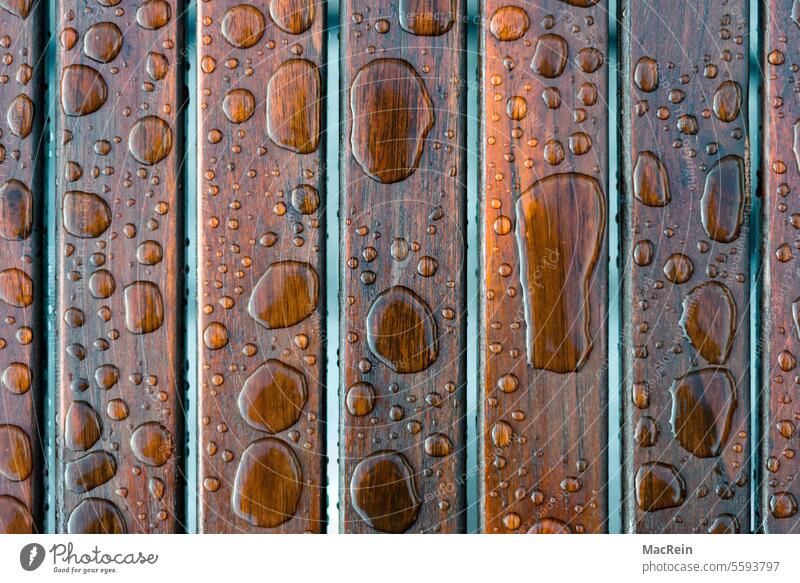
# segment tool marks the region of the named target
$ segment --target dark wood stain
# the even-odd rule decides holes
[[[620,97],[622,133],[621,156],[621,187],[622,365],[624,530],[643,533],[750,532],[749,253],[749,170],[747,144],[747,90],[749,41],[748,30],[749,4],[740,0],[725,3],[698,1],[652,5],[628,0],[622,4]]]
[[[226,0],[198,3],[198,126],[199,372],[199,530],[205,533],[317,533],[325,531],[326,476],[325,427],[325,243],[324,216],[326,209],[324,140],[325,34],[326,3],[283,0],[251,4]]]
[[[182,490],[184,417],[182,351],[183,273],[182,118],[182,5],[176,1],[152,0],[140,6],[122,5],[116,0],[93,3],[90,10],[61,0],[57,6],[57,45],[55,118],[58,264],[57,330],[58,426],[56,509],[58,531],[73,533],[170,533],[182,530]]]
[[[575,7],[555,0],[515,7],[500,0],[483,3],[482,53],[482,165],[481,378],[481,527],[487,533],[601,533],[607,531],[607,303],[608,114],[607,104],[608,50],[607,3]]]
[[[45,158],[43,127],[47,112],[44,96],[44,64],[42,60],[45,42],[46,2],[6,4],[0,12],[0,51],[3,55],[3,83],[0,87],[0,242],[0,310],[5,327],[0,344],[0,458],[0,533],[24,534],[41,531],[44,487],[42,442],[44,431],[40,416],[46,393],[45,367],[41,365],[46,337],[43,321],[43,304],[46,285],[42,262],[42,228],[45,205],[44,176]]]
[[[349,0],[342,4],[341,112],[342,116],[340,346],[341,385],[340,448],[340,529],[346,533],[464,532],[466,525],[466,374],[465,301],[466,164],[465,1],[429,3]]]

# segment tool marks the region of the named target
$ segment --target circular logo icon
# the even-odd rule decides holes
[[[23,569],[27,571],[33,571],[39,568],[42,564],[45,558],[46,553],[44,548],[41,544],[35,543],[29,543],[23,547],[20,553],[20,563]]]

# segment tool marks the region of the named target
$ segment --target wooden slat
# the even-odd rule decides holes
[[[347,1],[342,3],[342,64],[341,261],[340,364],[341,368],[340,487],[341,530],[349,533],[390,532],[461,532],[465,531],[466,393],[465,347],[466,113],[464,0]]]
[[[485,533],[605,532],[607,528],[607,273],[608,176],[607,3],[549,1],[512,6],[501,0],[488,0],[484,5],[482,80],[482,148],[483,154],[481,312],[482,415],[481,419],[482,527]]]
[[[41,264],[41,237],[45,203],[43,174],[46,165],[42,127],[48,111],[44,101],[44,25],[47,14],[46,2],[5,2],[0,13],[0,52],[3,64],[0,74],[0,201],[0,316],[5,325],[0,341],[0,495],[0,533],[28,533],[41,531],[43,482],[42,468],[43,454],[41,445],[44,430],[39,421],[46,388],[44,373],[42,345],[45,339],[42,317],[42,301],[46,285]]]
[[[180,527],[180,468],[182,456],[182,337],[182,200],[180,168],[183,138],[181,120],[182,49],[181,4],[173,0],[134,2],[107,0],[84,5],[60,0],[57,11],[58,58],[56,76],[60,80],[56,107],[58,296],[57,300],[59,405],[57,529],[68,532],[172,532]]]
[[[624,529],[633,532],[746,532],[750,530],[749,260],[749,168],[747,130],[748,46],[748,3],[741,0],[717,2],[695,0],[654,4],[628,0],[623,4],[621,81],[623,138],[622,150],[622,298],[624,446]]]
[[[762,402],[761,411],[760,511],[761,525],[769,533],[800,533],[800,516],[797,512],[800,488],[796,478],[800,467],[796,454],[796,426],[800,417],[797,401],[797,357],[800,353],[800,287],[797,280],[797,230],[800,226],[800,209],[794,200],[794,193],[800,186],[800,105],[797,100],[793,56],[800,45],[799,14],[793,0],[771,0],[762,4],[764,89],[762,93],[763,128],[762,155],[764,248],[761,329]]]
[[[325,2],[278,2],[242,4],[237,0],[198,3],[199,63],[199,179],[198,231],[199,245],[200,415],[199,528],[204,532],[325,532],[325,474],[325,282],[324,251],[325,175],[324,170]]]

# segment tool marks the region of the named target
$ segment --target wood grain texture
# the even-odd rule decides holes
[[[325,163],[324,154],[325,2],[276,0],[243,5],[237,0],[218,0],[198,4],[199,70],[198,76],[199,216],[199,291],[200,419],[199,524],[202,532],[265,532],[296,533],[325,531],[325,268],[324,263]]]
[[[466,396],[465,327],[466,171],[465,148],[465,8],[463,0],[376,2],[350,0],[342,3],[341,104],[342,128],[341,197],[340,426],[340,529],[347,533],[402,532],[463,532],[465,528]]]
[[[5,2],[0,12],[0,53],[3,59],[0,74],[0,165],[0,312],[5,328],[0,337],[0,494],[0,533],[24,534],[41,531],[43,502],[43,459],[42,444],[44,429],[40,422],[41,407],[45,397],[46,383],[42,346],[45,339],[43,320],[43,297],[46,286],[42,264],[42,225],[45,205],[44,176],[45,161],[43,127],[47,112],[44,96],[44,61],[46,2]]]
[[[481,119],[482,176],[481,365],[481,525],[485,533],[596,533],[607,531],[607,350],[608,96],[608,4],[550,1],[514,7],[501,0],[484,2]]]
[[[623,456],[624,529],[632,533],[750,532],[749,253],[749,167],[747,125],[748,54],[748,2],[718,2],[693,0],[654,4],[626,1],[621,6],[622,197],[621,249],[623,358],[622,398],[624,415]]]
[[[800,210],[792,195],[800,186],[800,107],[796,99],[796,79],[791,56],[800,44],[800,12],[793,0],[771,0],[762,4],[761,22],[764,29],[761,58],[765,89],[762,93],[762,128],[763,230],[764,236],[763,255],[761,333],[760,339],[762,380],[761,425],[761,459],[758,467],[760,526],[768,533],[800,533],[800,516],[797,512],[800,488],[797,482],[798,464],[796,457],[796,426],[800,417],[797,406],[797,356],[800,352],[800,287],[797,276],[798,230],[800,226]]]
[[[58,343],[59,425],[56,509],[58,531],[73,533],[168,533],[181,529],[182,398],[183,220],[180,164],[182,153],[182,4],[171,0],[77,2],[61,1],[57,4],[57,101],[55,112],[57,155]]]

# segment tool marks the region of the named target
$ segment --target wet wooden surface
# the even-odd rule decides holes
[[[199,529],[203,532],[325,532],[325,313],[324,216],[326,205],[324,161],[325,3],[276,0],[266,3],[242,4],[236,0],[225,0],[198,4],[199,69],[198,148],[199,329],[200,411]]]
[[[629,0],[623,4],[621,56],[622,160],[621,242],[623,361],[622,398],[624,414],[624,530],[634,532],[750,532],[749,265],[749,169],[747,133],[748,33],[749,4],[738,0],[725,3],[694,0],[653,5]]]
[[[182,529],[181,478],[184,404],[182,400],[183,224],[181,161],[183,148],[182,121],[182,30],[179,17],[182,5],[174,0],[148,0],[140,4],[106,0],[90,3],[58,2],[56,17],[58,101],[54,109],[57,152],[57,231],[58,429],[57,530],[72,533],[167,533]]]
[[[481,364],[481,526],[485,533],[596,533],[607,531],[607,295],[608,73],[607,5],[578,6],[554,0],[519,8],[500,0],[488,0],[484,5],[481,119],[482,177]]]
[[[4,2],[0,15],[0,52],[3,56],[0,83],[0,165],[0,314],[6,327],[0,336],[0,484],[0,532],[21,534],[41,531],[44,487],[42,443],[45,431],[40,418],[47,387],[41,363],[45,338],[43,322],[43,300],[46,287],[42,265],[42,227],[45,203],[44,176],[45,163],[43,127],[47,112],[44,96],[44,64],[42,60],[45,43],[46,2]]]
[[[466,147],[465,6],[463,0],[376,2],[351,0],[342,3],[341,146],[340,428],[340,528],[347,533],[460,532],[465,531],[466,394],[465,313]]]
[[[796,426],[800,417],[797,411],[797,356],[800,352],[800,289],[797,280],[798,229],[800,225],[800,206],[794,201],[793,194],[800,186],[800,107],[796,100],[796,76],[791,55],[800,44],[800,13],[792,0],[772,0],[763,4],[761,21],[766,28],[761,58],[764,75],[764,89],[762,93],[762,201],[764,242],[762,311],[760,316],[762,385],[761,422],[762,431],[759,491],[760,526],[768,533],[800,533],[800,517],[797,513],[800,488],[796,479],[799,466],[796,457]]]

